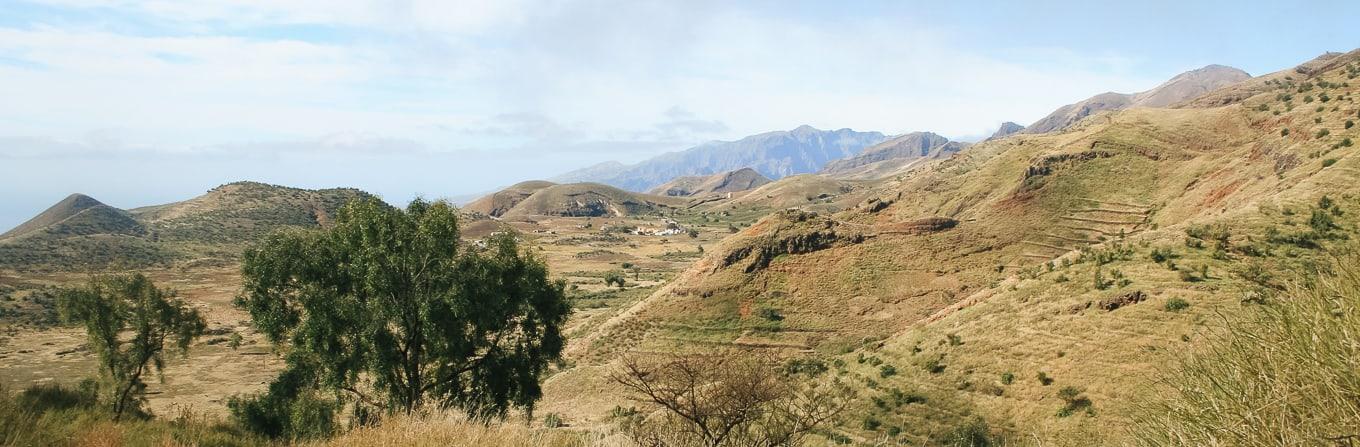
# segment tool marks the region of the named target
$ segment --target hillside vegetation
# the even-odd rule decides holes
[[[219,262],[235,259],[245,244],[258,240],[270,232],[283,227],[319,227],[327,224],[338,209],[350,200],[372,196],[356,189],[307,190],[250,182],[237,182],[217,187],[203,195],[186,201],[125,211],[101,203],[90,197],[76,193],[0,237],[0,269],[96,269],[162,266],[202,259]]]
[[[1324,260],[1329,249],[1355,234],[1357,162],[1351,142],[1360,108],[1354,101],[1355,53],[1330,59],[1328,69],[1274,76],[1269,89],[1219,108],[1134,109],[1091,117],[1062,133],[1018,135],[983,143],[902,176],[858,186],[864,200],[836,213],[779,212],[724,241],[677,278],[590,336],[572,341],[579,367],[550,382],[548,398],[587,408],[611,397],[573,395],[568,390],[594,383],[591,371],[607,370],[615,352],[699,352],[719,346],[771,350],[795,357],[814,352],[831,357],[837,374],[875,394],[841,430],[854,439],[927,440],[980,416],[996,434],[1046,440],[1121,439],[1101,427],[1131,425],[1130,406],[1141,399],[1168,356],[1198,347],[1214,316],[1250,311],[1266,290]],[[776,181],[739,199],[755,200]]]

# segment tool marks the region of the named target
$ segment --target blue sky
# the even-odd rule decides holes
[[[1213,63],[1236,66],[1256,75],[1293,66],[1326,51],[1348,51],[1360,42],[1360,29],[1343,20],[1360,16],[1358,2],[1088,2],[855,2],[557,1],[153,0],[0,0],[0,228],[10,228],[73,191],[86,193],[113,205],[128,208],[189,198],[222,183],[245,179],[305,187],[356,186],[379,194],[391,202],[471,194],[608,160],[632,161],[701,142],[799,126],[902,132],[928,130],[961,139],[984,135],[1003,121],[1032,122],[1058,106],[1104,91],[1142,91],[1182,71]]]

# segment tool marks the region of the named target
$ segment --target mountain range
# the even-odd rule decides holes
[[[878,132],[859,132],[849,129],[821,130],[805,125],[788,131],[775,131],[750,136],[734,141],[722,141],[706,143],[683,151],[663,154],[633,165],[607,162],[564,174],[549,180],[561,183],[598,182],[633,191],[647,191],[681,176],[704,176],[748,167],[771,180],[791,175],[816,172],[831,161],[856,155],[865,148],[886,140],[886,136]]]

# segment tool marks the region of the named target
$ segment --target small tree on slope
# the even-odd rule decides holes
[[[140,413],[146,386],[142,376],[152,369],[162,373],[165,367],[164,356],[167,340],[179,352],[186,353],[190,343],[205,331],[206,323],[197,311],[189,308],[171,292],[157,288],[145,275],[93,278],[86,287],[66,290],[59,297],[58,303],[61,314],[68,320],[83,324],[89,337],[91,347],[98,357],[101,375],[108,387],[108,400],[111,404],[115,420],[120,420],[125,413]]]

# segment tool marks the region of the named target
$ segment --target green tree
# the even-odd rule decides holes
[[[546,265],[519,247],[513,234],[493,235],[481,249],[460,244],[457,210],[446,202],[413,201],[404,211],[373,199],[349,203],[338,214],[334,226],[321,230],[284,230],[245,251],[243,265],[244,289],[236,303],[250,313],[256,326],[272,342],[288,345],[287,368],[262,396],[233,401],[233,413],[247,425],[276,437],[306,426],[307,418],[298,419],[299,404],[316,409],[314,420],[328,421],[331,407],[311,401],[329,392],[337,404],[351,405],[359,421],[384,413],[412,411],[428,404],[459,409],[478,419],[503,418],[511,407],[530,410],[541,395],[540,378],[560,356],[565,341],[560,330],[570,311],[562,281],[550,281]]]
[[[175,296],[175,292],[158,288],[145,275],[137,275],[94,278],[85,287],[66,290],[59,295],[58,308],[65,319],[84,325],[90,341],[90,347],[97,355],[101,375],[108,385],[108,398],[116,421],[126,413],[140,413],[146,386],[143,377],[151,369],[162,374],[165,368],[164,355],[167,345],[185,355],[189,344],[206,330],[206,323],[200,314]]]

